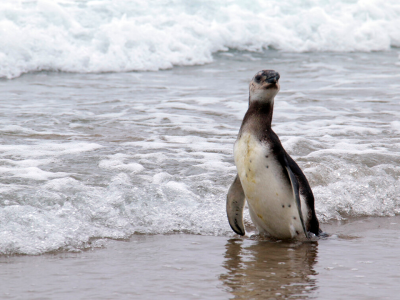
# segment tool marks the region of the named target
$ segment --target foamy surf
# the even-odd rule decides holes
[[[270,48],[294,52],[325,51],[347,52],[352,51],[381,51],[400,46],[400,8],[396,0],[384,1],[316,1],[312,2],[284,1],[221,1],[215,2],[193,1],[189,2],[181,1],[117,1],[19,1],[5,0],[0,3],[0,77],[15,78],[24,73],[42,70],[87,73],[140,71],[154,71],[178,66],[199,65],[213,61],[213,53],[230,49],[256,51]]]
[[[1,80],[0,131],[0,254],[38,254],[58,250],[79,251],[88,247],[103,245],[103,238],[124,239],[136,234],[158,234],[181,233],[223,236],[235,236],[228,225],[225,209],[226,192],[236,173],[233,161],[233,145],[248,104],[248,82],[258,70],[268,68],[279,70],[281,77],[281,90],[276,98],[273,125],[285,148],[303,169],[315,194],[317,215],[324,230],[324,222],[366,216],[392,216],[400,213],[400,203],[399,108],[397,52],[393,50],[383,53],[288,53],[277,51],[258,53],[229,51],[228,55],[216,54],[215,61],[208,65],[179,68],[157,72],[95,74],[37,73],[10,80]],[[249,223],[250,219],[246,209],[244,222]]]

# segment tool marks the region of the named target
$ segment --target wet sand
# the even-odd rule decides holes
[[[400,216],[394,217],[354,219],[350,221],[322,224],[323,229],[333,236],[323,240],[307,242],[278,242],[252,237],[221,237],[194,235],[136,235],[127,241],[101,240],[93,244],[104,244],[103,248],[96,248],[78,253],[57,252],[38,256],[0,256],[0,299],[7,299],[279,299],[396,299],[400,292]]]

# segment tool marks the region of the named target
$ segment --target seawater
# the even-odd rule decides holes
[[[233,145],[248,103],[248,82],[260,69],[274,69],[281,73],[281,91],[276,98],[273,125],[285,148],[301,167],[309,180],[315,195],[317,216],[323,222],[363,216],[392,216],[400,213],[400,137],[400,78],[398,24],[399,7],[389,1],[379,5],[375,2],[305,2],[299,7],[289,1],[272,4],[235,2],[159,2],[159,6],[138,2],[84,1],[3,1],[0,5],[0,147],[0,254],[38,254],[58,250],[78,251],[90,247],[102,247],[108,238],[125,239],[134,234],[184,233],[205,235],[234,236],[226,220],[225,205],[226,192],[236,173],[233,161]],[[342,32],[335,20],[341,20],[345,27]],[[251,222],[245,208],[245,223]]]
[[[0,81],[1,100],[0,121],[1,142],[0,149],[1,194],[0,211],[0,253],[17,253],[36,254],[60,249],[73,250],[102,245],[105,238],[124,239],[135,233],[148,234],[185,233],[208,235],[233,235],[226,218],[225,207],[226,192],[236,173],[233,161],[233,144],[248,104],[248,82],[259,69],[270,68],[281,73],[281,91],[275,99],[273,126],[286,149],[302,168],[309,180],[315,194],[317,215],[321,221],[361,216],[390,216],[400,213],[400,166],[399,139],[400,123],[399,68],[396,64],[398,53],[394,50],[389,52],[340,54],[314,53],[297,54],[268,51],[259,54],[233,51],[217,54],[213,63],[204,66],[180,67],[165,71],[99,74],[77,74],[42,72],[24,75],[18,79]],[[246,208],[245,220],[250,223]]]
[[[197,65],[212,62],[214,53],[231,49],[257,51],[272,49],[294,52],[317,51],[381,51],[400,46],[400,6],[397,0],[380,1],[376,0],[318,0],[298,1],[294,0],[248,1],[239,0],[205,1],[160,0],[156,1],[130,0],[77,1],[71,0],[2,0],[0,4],[0,77],[14,78],[25,72],[44,70],[88,73],[167,69],[179,65]]]

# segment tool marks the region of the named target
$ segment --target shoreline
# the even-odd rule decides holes
[[[84,299],[281,299],[289,298],[294,299],[391,299],[400,291],[398,284],[400,261],[397,249],[400,245],[400,216],[390,217],[372,217],[326,223],[320,226],[332,236],[317,241],[297,242],[273,241],[254,237],[227,237],[180,234],[162,235],[134,235],[128,241],[108,240],[102,248],[96,248],[78,253],[63,252],[49,253],[36,256],[0,256],[0,276],[1,282],[0,295],[2,299],[63,299],[67,298]]]

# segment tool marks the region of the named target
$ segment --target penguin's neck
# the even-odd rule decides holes
[[[273,114],[274,102],[272,98],[272,101],[264,102],[266,101],[250,101],[248,110],[246,113],[241,126],[241,131],[250,131],[255,133],[260,134],[271,131],[271,126]]]

